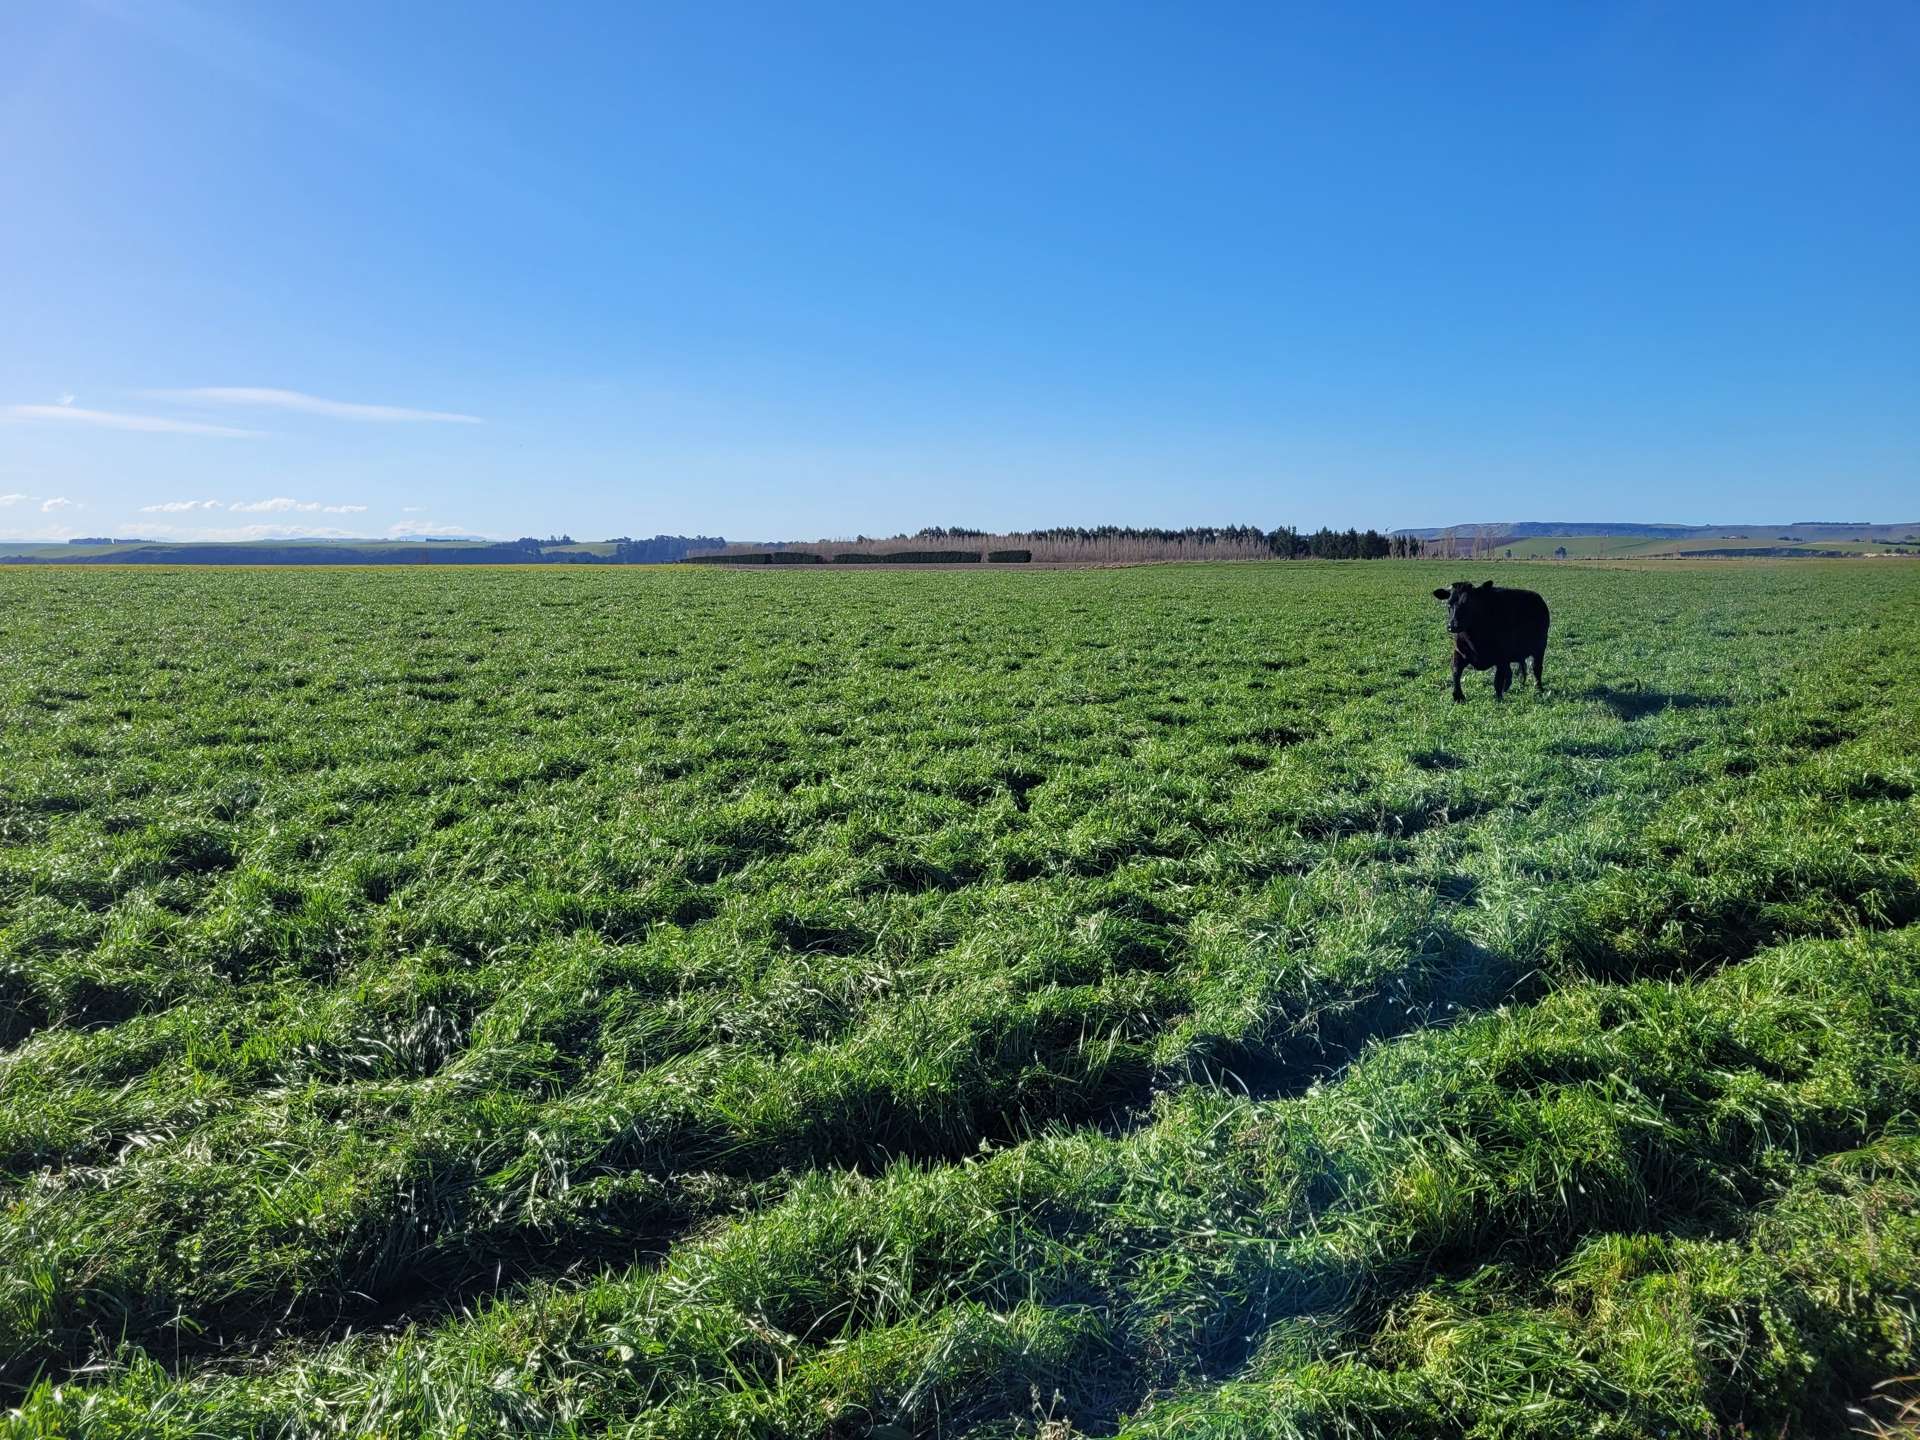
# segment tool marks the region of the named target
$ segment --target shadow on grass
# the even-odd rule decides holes
[[[1649,689],[1627,689],[1600,684],[1580,692],[1578,698],[1596,701],[1604,705],[1623,721],[1630,722],[1670,710],[1719,709],[1729,708],[1731,702],[1723,697]]]
[[[1412,957],[1397,972],[1381,977],[1375,989],[1363,996],[1335,999],[1306,1011],[1279,1015],[1268,1034],[1246,1040],[1218,1042],[1200,1049],[1186,1061],[1188,1079],[1240,1091],[1257,1102],[1298,1097],[1314,1084],[1334,1080],[1371,1045],[1391,1042],[1419,1030],[1474,1018],[1502,1003],[1529,1003],[1545,989],[1544,973],[1456,933],[1446,933],[1439,949]]]

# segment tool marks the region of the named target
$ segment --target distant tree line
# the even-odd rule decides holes
[[[1031,562],[1034,553],[1029,549],[898,550],[826,553],[804,548],[749,549],[730,547],[723,552],[687,556],[683,563],[701,565],[783,565],[832,563],[850,565],[920,564],[939,565],[979,563],[1022,564]]]
[[[1325,527],[1306,535],[1285,526],[1269,534],[1269,545],[1274,554],[1284,558],[1347,559],[1418,558],[1424,551],[1423,542],[1417,537],[1403,534],[1384,534],[1372,528],[1363,531],[1351,528],[1341,531]]]
[[[577,542],[566,533],[494,542],[436,539],[353,542],[122,542],[105,554],[17,557],[19,563],[325,564],[654,564],[680,562],[727,563],[748,555],[789,557],[748,563],[1046,563],[1091,564],[1186,560],[1410,558],[1449,551],[1448,544],[1367,529],[1301,531],[1286,525],[1269,531],[1256,526],[1136,527],[1056,527],[1002,534],[964,527],[932,527],[883,538],[863,536],[807,542],[731,543],[719,536],[621,536],[598,542]]]
[[[1309,533],[1285,526],[1269,531],[1256,526],[1197,526],[1178,529],[1128,526],[1060,527],[1011,532],[992,532],[964,526],[929,526],[914,533],[878,538],[864,536],[773,544],[738,543],[708,552],[700,558],[715,560],[752,553],[806,553],[845,564],[891,556],[900,564],[904,555],[915,552],[931,553],[928,542],[963,543],[971,556],[990,557],[994,552],[1024,551],[1036,562],[1095,564],[1155,560],[1416,558],[1426,551],[1423,542],[1414,536],[1385,534],[1374,529],[1338,531],[1328,528]]]
[[[633,539],[629,537],[617,537],[614,541],[613,562],[618,563],[668,563],[684,559],[687,555],[726,547],[726,542],[722,537],[657,535],[649,539]]]

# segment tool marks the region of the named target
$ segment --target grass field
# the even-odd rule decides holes
[[[667,569],[0,570],[0,1359],[6,1433],[26,1435],[1615,1436],[1843,1433],[1874,1384],[1920,1364],[1920,566],[1813,561],[1665,569],[1511,566],[1554,606],[1545,693],[1449,704],[1438,585],[1461,568],[1388,561],[1024,573],[740,573]]]

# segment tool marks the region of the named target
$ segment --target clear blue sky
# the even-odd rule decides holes
[[[882,533],[929,523],[1416,524],[1526,518],[1676,520],[1920,519],[1920,6],[1901,3],[776,5],[270,3],[182,0],[21,0],[0,8],[0,535],[700,531],[744,539]]]

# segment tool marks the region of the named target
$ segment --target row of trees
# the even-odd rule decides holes
[[[615,537],[614,563],[668,563],[681,560],[692,554],[711,553],[727,548],[727,542],[721,537],[665,535],[657,535],[649,539],[635,539],[631,537]]]
[[[1326,527],[1306,535],[1288,526],[1273,531],[1268,538],[1271,552],[1283,558],[1354,559],[1419,558],[1426,548],[1418,537],[1399,534],[1384,534],[1373,529],[1336,531]]]
[[[1253,526],[1200,526],[1177,529],[1127,526],[1059,527],[1013,532],[989,532],[968,527],[930,526],[913,533],[880,538],[864,536],[772,545],[737,544],[714,549],[713,554],[797,550],[832,557],[855,548],[873,556],[930,549],[929,542],[940,542],[941,548],[985,551],[1017,548],[1031,552],[1034,562],[1095,564],[1155,560],[1303,558],[1351,559],[1414,558],[1423,553],[1423,543],[1416,537],[1384,534],[1374,529],[1338,531],[1325,527],[1310,534],[1285,526],[1269,531]]]

